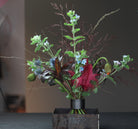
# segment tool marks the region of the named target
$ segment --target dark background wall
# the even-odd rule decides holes
[[[138,56],[138,24],[138,2],[135,0],[131,1],[121,0],[77,0],[63,0],[58,2],[64,5],[65,1],[70,5],[72,4],[78,14],[81,16],[81,20],[89,23],[90,24],[95,25],[99,18],[105,14],[113,10],[120,8],[119,12],[108,17],[103,21],[102,21],[100,25],[97,29],[97,31],[104,35],[107,33],[114,36],[115,38],[109,42],[108,46],[106,47],[101,55],[105,56],[111,60],[121,60],[122,55],[126,54],[130,54],[134,59],[134,63],[138,62],[137,58]],[[123,78],[125,83],[118,83],[115,87],[111,82],[107,82],[103,87],[96,95],[92,94],[91,96],[86,98],[86,107],[91,108],[98,107],[100,111],[104,111],[108,112],[113,111],[117,112],[118,111],[138,111],[138,100],[137,102],[138,94],[138,75],[130,72],[123,71],[117,74]],[[55,41],[54,42],[58,43],[57,38],[52,36],[48,34],[44,28],[49,26],[53,24],[62,22],[62,18],[54,14],[55,10],[50,6],[50,0],[26,0],[25,3],[25,23],[26,23],[25,27],[26,31],[25,30],[26,40],[26,59],[32,60],[33,56],[38,56],[33,54],[33,49],[30,45],[30,39],[33,35],[38,34],[42,34],[43,31],[45,31],[49,38],[49,42]],[[65,94],[60,92],[56,87],[49,87],[46,85],[42,85],[39,81],[32,83],[26,81],[26,107],[27,112],[51,112],[57,107],[69,107],[69,100],[65,99]],[[135,67],[135,71],[138,71],[137,65]],[[25,74],[29,73],[28,69]]]

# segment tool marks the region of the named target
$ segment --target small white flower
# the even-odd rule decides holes
[[[40,41],[41,40],[41,36],[39,35],[35,35],[32,39],[36,41]]]
[[[49,44],[49,42],[47,41],[43,44],[46,46],[50,45]]]
[[[74,20],[70,20],[70,23],[76,22],[76,19],[72,19]]]
[[[123,59],[124,58],[128,57],[128,55],[123,55]]]
[[[114,63],[114,65],[119,65],[122,64],[118,61],[113,61]]]
[[[75,14],[76,19],[79,19],[81,17],[79,15]]]
[[[80,57],[79,53],[78,55],[75,55],[76,59],[76,61],[78,61]]]
[[[81,63],[81,64],[85,65],[87,61],[86,59],[83,59]]]

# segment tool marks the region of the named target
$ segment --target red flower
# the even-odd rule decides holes
[[[97,82],[98,80],[96,78],[97,74],[94,74],[92,70],[93,70],[92,67],[92,65],[90,64],[86,64],[84,67],[84,71],[83,71],[81,76],[78,78],[77,79],[77,86],[81,86],[84,90],[84,91],[88,91],[89,89],[93,89],[94,87],[94,85],[93,85],[89,82],[93,81]]]
[[[90,81],[95,81],[97,84],[98,80],[97,81],[96,77],[98,75],[93,73],[93,69],[91,64],[88,64],[88,60],[86,64],[84,67],[84,69],[81,76],[76,79],[76,85],[77,87],[81,86],[82,87],[84,91],[88,91],[89,89],[93,89],[94,87],[94,85],[90,83],[92,82]],[[73,71],[69,71],[70,75],[73,76],[74,74],[74,72]],[[74,82],[74,80],[72,80],[72,85]]]

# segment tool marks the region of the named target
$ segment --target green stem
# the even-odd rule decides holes
[[[75,38],[74,27],[75,27],[73,23],[72,30],[73,37],[74,49],[74,53],[75,55],[76,51]]]
[[[82,114],[80,110],[82,109],[78,109],[78,113],[81,114]]]
[[[70,85],[67,79],[66,81],[67,85],[69,85],[70,95],[71,93],[73,97],[76,98],[75,94],[73,93]]]
[[[84,114],[86,113],[82,110],[84,109],[80,109],[83,115]]]
[[[108,61],[106,57],[102,57],[98,58],[93,66],[94,69],[95,67],[100,60],[103,59],[107,62],[105,63],[108,63]]]
[[[54,79],[56,83],[60,85],[69,95],[70,93],[61,82],[56,79]]]
[[[54,58],[54,55],[51,49],[48,50],[50,51],[47,51],[49,55],[53,58]],[[46,51],[47,48],[44,46],[43,47]]]
[[[70,114],[73,114],[74,112],[73,108],[70,112]]]

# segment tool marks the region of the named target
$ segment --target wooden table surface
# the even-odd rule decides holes
[[[50,113],[19,113],[21,114],[15,113],[0,113],[0,129],[52,129],[52,114]],[[100,129],[138,129],[138,112],[132,112],[122,113],[124,112],[119,113],[115,113],[109,112],[111,113],[100,113]]]

